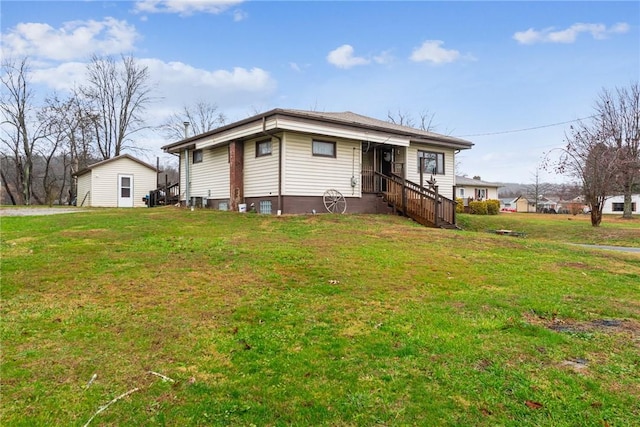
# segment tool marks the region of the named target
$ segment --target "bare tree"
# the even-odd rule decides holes
[[[56,156],[63,143],[62,135],[58,133],[55,134],[49,133],[45,139],[46,144],[40,144],[37,150],[39,163],[37,170],[41,171],[41,182],[44,199],[44,203],[51,206],[60,190],[60,185],[64,185],[65,173],[57,173],[52,167],[56,159]],[[40,114],[42,120],[48,120],[44,114]]]
[[[535,200],[535,211],[540,212],[541,210],[539,206],[541,197],[543,197],[545,193],[547,193],[551,186],[547,183],[541,183],[539,174],[541,169],[537,168],[533,176],[534,180],[533,184],[527,186],[526,196],[530,200]]]
[[[616,187],[616,178],[618,174],[619,152],[613,147],[607,145],[607,135],[599,117],[595,115],[590,123],[580,122],[576,125],[571,127],[567,139],[567,145],[561,152],[559,161],[555,165],[555,169],[560,173],[570,175],[580,182],[585,200],[591,211],[591,222],[593,226],[599,226],[602,220],[602,212],[606,198],[612,194]]]
[[[217,128],[226,124],[227,118],[224,114],[218,110],[218,106],[214,103],[211,103],[204,100],[200,100],[189,106],[185,105],[180,112],[173,113],[160,127],[166,138],[173,140],[179,140],[184,138],[184,122],[190,123],[193,134],[198,135]]]
[[[432,113],[427,110],[421,112],[416,122],[412,114],[401,110],[398,110],[395,114],[390,111],[387,112],[387,120],[394,124],[424,130],[430,132],[435,131],[437,126],[432,122],[435,117],[435,113]]]
[[[2,188],[4,189],[3,196],[6,194],[9,198],[10,203],[13,205],[17,205],[16,197],[13,193],[14,188],[12,183],[16,181],[9,175],[10,167],[14,164],[5,153],[1,153],[0,162],[0,176]],[[6,202],[4,196],[0,203],[5,204]]]
[[[90,116],[94,125],[97,149],[101,157],[105,160],[118,155],[126,148],[135,148],[130,139],[133,134],[145,128],[143,114],[144,110],[152,100],[151,94],[150,75],[147,67],[139,65],[137,61],[131,56],[122,56],[120,64],[111,57],[102,57],[94,56],[87,67],[88,81],[85,85],[80,87],[80,92],[90,105]]]
[[[10,152],[4,156],[11,158],[15,172],[14,179],[14,184],[20,199],[21,204],[30,205],[33,198],[38,198],[33,193],[33,166],[37,143],[46,136],[46,123],[36,121],[36,111],[29,79],[29,62],[27,57],[18,60],[8,59],[2,62],[2,72],[0,79],[2,86],[0,108],[2,115],[2,134],[0,138],[4,149]],[[4,176],[2,180],[6,190],[10,193],[9,185]]]
[[[417,122],[416,121],[411,113],[410,113],[399,110],[395,113],[388,111],[387,117],[388,121],[394,124],[415,128],[427,131],[434,131],[438,127],[434,123],[435,113],[432,113],[427,110],[420,113]]]
[[[640,179],[640,86],[634,82],[629,88],[619,88],[613,93],[604,89],[595,104],[595,113],[588,122],[580,121],[576,126],[572,126],[567,137],[567,146],[562,150],[559,162],[555,165],[557,171],[571,175],[580,181],[585,201],[590,206],[592,225],[598,226],[602,219],[602,209],[606,198],[620,192],[624,193],[624,217],[630,218],[632,214],[631,194]]]
[[[640,85],[636,82],[629,87],[617,88],[614,93],[604,89],[596,102],[595,111],[600,121],[608,145],[617,150],[618,161],[617,165],[618,169],[617,182],[624,197],[623,218],[632,218],[632,193],[634,186],[640,182]]]
[[[61,99],[55,94],[47,98],[45,102],[45,109],[48,119],[50,140],[56,140],[59,145],[59,162],[62,166],[61,175],[55,177],[63,182],[58,199],[62,199],[65,185],[69,195],[69,201],[73,200],[76,194],[74,174],[100,158],[96,157],[94,145],[96,140],[95,129],[93,125],[95,119],[84,99],[78,93],[74,93],[65,99]]]

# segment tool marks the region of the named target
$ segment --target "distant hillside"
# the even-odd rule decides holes
[[[562,200],[570,200],[581,194],[580,188],[575,185],[569,184],[539,183],[538,188],[538,194],[551,199]],[[498,190],[498,198],[505,198],[515,197],[523,195],[526,196],[531,196],[535,194],[535,184],[509,183],[497,182],[501,186]]]

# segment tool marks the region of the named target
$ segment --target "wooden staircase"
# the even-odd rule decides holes
[[[148,199],[145,199],[145,201],[149,207],[161,206],[177,204],[180,198],[179,195],[179,183],[174,183],[176,184],[162,186],[154,190],[150,191]]]
[[[457,229],[455,214],[456,214],[456,202],[438,194],[437,187],[433,190],[427,188],[394,174],[386,175],[375,171],[376,177],[380,180],[383,197],[396,211],[425,226],[438,228]]]

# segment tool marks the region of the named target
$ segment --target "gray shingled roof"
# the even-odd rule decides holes
[[[466,186],[477,186],[494,187],[499,188],[501,185],[494,183],[489,182],[475,179],[461,176],[456,176],[455,181],[457,186],[465,185]]]
[[[229,124],[202,134],[193,136],[161,147],[166,150],[180,146],[184,146],[199,139],[216,134],[275,115],[280,115],[342,125],[391,133],[403,136],[418,142],[424,142],[439,141],[445,144],[449,144],[461,149],[470,148],[474,145],[469,141],[462,139],[404,126],[354,113],[349,111],[343,112],[323,112],[289,109],[281,109],[278,108]]]
[[[378,128],[409,136],[413,136],[425,138],[433,138],[441,140],[448,140],[458,143],[471,143],[463,139],[458,138],[397,124],[354,113],[350,111],[340,112],[322,112],[301,110],[289,109],[278,109],[285,113],[323,120],[331,120],[341,122],[352,125],[359,125]]]

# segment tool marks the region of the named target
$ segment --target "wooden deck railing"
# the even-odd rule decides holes
[[[175,184],[163,186],[155,190],[150,191],[149,198],[147,202],[149,207],[174,204],[179,202],[179,192],[180,188],[178,183]]]
[[[373,176],[380,182],[380,186],[384,189],[382,192],[387,201],[396,209],[417,222],[426,226],[452,228],[456,226],[455,212],[456,202],[438,194],[437,189],[434,191],[402,178],[396,175],[387,176],[376,171]]]

